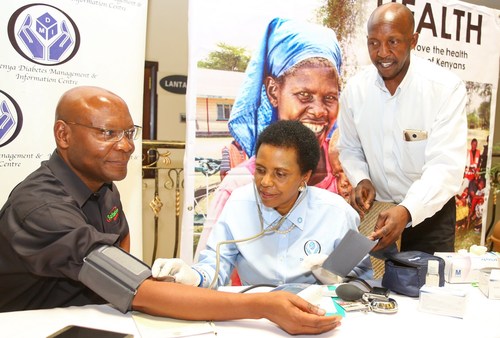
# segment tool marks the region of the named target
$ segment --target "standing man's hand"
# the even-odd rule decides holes
[[[369,237],[372,240],[380,239],[379,241],[372,251],[377,251],[385,248],[399,239],[406,226],[411,220],[411,216],[408,210],[403,205],[398,205],[384,211],[379,214],[374,230]]]
[[[373,204],[375,198],[376,192],[374,187],[372,183],[369,179],[365,179],[360,181],[354,189],[352,189],[350,197],[350,203],[353,208],[359,213],[361,220],[364,216],[366,214]]]

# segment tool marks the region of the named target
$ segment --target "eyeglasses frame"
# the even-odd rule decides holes
[[[67,124],[80,126],[100,131],[102,133],[105,142],[120,142],[126,134],[128,135],[133,129],[133,137],[131,138],[127,136],[127,139],[131,141],[137,140],[139,134],[142,127],[134,124],[133,128],[127,129],[109,129],[101,127],[97,127],[89,125],[79,123],[72,121],[67,121],[61,120]],[[120,135],[118,139],[114,140],[107,140],[105,134],[108,132],[120,132]]]

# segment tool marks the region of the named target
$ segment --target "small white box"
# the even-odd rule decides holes
[[[455,252],[435,252],[434,255],[441,257],[445,260],[445,281],[449,283],[470,283],[479,281],[479,270],[487,267],[500,268],[500,253],[488,252],[482,255],[477,255],[469,253],[464,254]]]
[[[500,268],[482,268],[479,273],[479,286],[480,290],[484,293],[487,298],[492,299],[500,299]]]
[[[441,315],[463,318],[466,311],[468,293],[462,290],[459,290],[447,287],[438,287],[425,285],[420,289],[419,300],[419,304],[418,309],[421,311]]]

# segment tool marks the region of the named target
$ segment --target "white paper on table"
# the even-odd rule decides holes
[[[216,333],[215,327],[213,323],[205,321],[194,321],[174,319],[165,317],[154,316],[139,312],[134,312],[132,316],[135,322],[137,328],[142,338],[155,338],[160,337],[164,338],[175,337],[182,337],[206,334],[210,334],[215,335]]]

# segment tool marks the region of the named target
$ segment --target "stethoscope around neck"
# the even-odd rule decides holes
[[[282,225],[288,218],[295,208],[303,201],[307,194],[308,190],[306,185],[304,190],[300,191],[298,196],[294,204],[290,210],[284,215],[283,215],[277,220],[266,226],[262,211],[261,205],[263,204],[258,191],[255,181],[253,185],[254,190],[255,200],[257,208],[260,224],[261,231],[263,234],[269,232],[274,232],[282,234],[285,234],[291,231],[296,225],[292,222],[291,226],[287,229],[281,230]]]
[[[308,192],[307,184],[305,187],[299,194],[294,204],[287,214],[282,216],[276,221],[266,226],[261,208],[262,202],[256,185],[254,181],[253,185],[255,198],[260,224],[261,231],[257,234],[246,238],[222,241],[218,242],[216,246],[216,264],[214,276],[209,288],[213,289],[219,277],[220,263],[220,245],[240,243],[256,239],[261,237],[268,233],[286,234],[290,232],[296,227],[293,221],[289,228],[281,231],[281,227],[293,211],[305,198]]]

